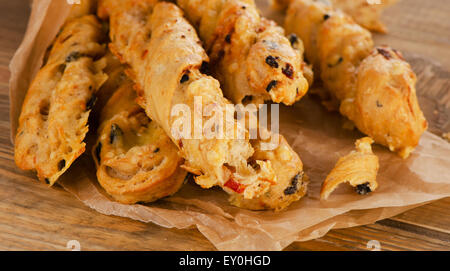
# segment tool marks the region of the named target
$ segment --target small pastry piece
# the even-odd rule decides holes
[[[371,1],[367,0],[330,0],[332,5],[336,8],[341,10],[352,17],[356,22],[368,30],[377,32],[386,33],[387,29],[385,25],[380,21],[380,17],[383,10],[397,2],[397,0],[375,0]]]
[[[104,60],[95,61],[104,55],[106,49],[101,43],[105,37],[100,24],[94,16],[90,15],[72,20],[65,25],[54,43],[45,66],[39,72],[30,86],[23,104],[15,144],[15,161],[20,169],[37,171],[38,178],[48,184],[53,185],[57,180],[85,150],[84,138],[88,130],[87,121],[92,108],[93,96],[106,79],[106,75],[102,71]]]
[[[183,159],[178,155],[176,147],[159,125],[152,121],[146,116],[145,112],[135,101],[137,97],[133,88],[133,83],[125,78],[105,106],[101,115],[101,124],[98,130],[99,134],[98,140],[92,151],[97,168],[97,179],[106,192],[119,202],[126,204],[133,204],[139,202],[150,202],[173,194],[179,190],[188,172],[180,168]]]
[[[261,17],[253,0],[177,0],[178,5],[185,11],[187,17],[196,28],[208,54],[211,59],[210,67],[213,75],[220,81],[225,97],[229,98],[234,104],[245,103],[250,103],[260,104],[267,100],[288,105],[292,105],[306,94],[309,86],[307,78],[311,79],[312,73],[303,60],[303,45],[301,40],[293,36],[289,40],[285,35],[284,30],[274,22]]]
[[[355,191],[359,194],[364,195],[374,191],[378,186],[376,179],[379,167],[379,161],[377,156],[373,154],[371,145],[374,141],[370,138],[366,137],[356,141],[356,150],[345,156],[340,158],[334,168],[327,177],[324,183],[323,183],[320,195],[322,200],[326,200],[333,191],[342,183],[348,183],[355,188]]]
[[[347,15],[319,1],[305,0],[292,0],[288,8],[285,25],[288,32],[292,32],[298,35],[304,42],[307,57],[314,66],[325,87],[329,91],[331,102],[327,100],[326,105],[338,104],[341,113],[355,123],[356,127],[379,143],[398,153],[403,158],[407,158],[419,142],[421,136],[427,128],[428,124],[419,106],[415,89],[416,77],[410,66],[403,58],[400,52],[385,46],[374,48],[370,32],[358,25]]]
[[[189,108],[190,112],[197,112],[194,105],[195,98],[199,101],[198,106],[213,108],[217,112],[226,113],[226,108],[229,103],[223,96],[218,81],[200,72],[203,63],[208,61],[206,53],[202,47],[194,29],[183,16],[181,10],[174,4],[149,0],[143,1],[122,0],[118,1],[101,1],[98,12],[101,17],[110,19],[110,36],[112,41],[110,47],[120,60],[130,67],[127,71],[137,85],[139,104],[144,107],[148,116],[159,124],[177,146],[180,154],[185,160],[183,168],[197,175],[195,182],[204,188],[220,186],[228,192],[242,194],[246,198],[254,198],[266,192],[277,180],[270,162],[252,158],[254,151],[248,139],[248,131],[233,119],[224,121],[225,135],[224,139],[208,138],[202,135],[198,137],[192,134],[186,135],[178,133],[179,124],[195,127],[194,118],[187,122],[181,115],[171,115],[174,105],[181,105]],[[237,140],[239,131],[244,131],[244,137]],[[204,116],[199,116],[205,124],[210,119]],[[251,167],[256,164],[260,167]]]

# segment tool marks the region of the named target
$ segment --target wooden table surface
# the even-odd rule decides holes
[[[0,210],[0,250],[66,250],[68,240],[79,240],[82,250],[215,250],[214,246],[195,229],[187,230],[166,229],[152,224],[147,224],[123,218],[102,215],[87,207],[61,188],[49,188],[37,182],[33,173],[23,172],[16,167],[13,160],[13,147],[10,141],[9,105],[8,100],[9,61],[22,39],[29,14],[29,0],[0,0],[0,131]],[[368,240],[379,240],[382,250],[450,250],[450,197],[442,200],[414,209],[390,219],[383,220],[371,225],[332,231],[322,238],[313,241],[292,243],[286,250],[366,250]],[[434,0],[430,1],[414,0],[404,0],[384,13],[384,21],[390,29],[389,35],[375,35],[377,44],[389,44],[398,49],[407,52],[414,52],[440,63],[446,70],[450,70],[450,21],[447,16],[450,12],[450,0]]]

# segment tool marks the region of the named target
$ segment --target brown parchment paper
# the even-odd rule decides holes
[[[342,186],[325,202],[319,201],[320,185],[338,159],[352,150],[356,139],[364,136],[358,132],[342,129],[344,119],[336,113],[326,112],[316,99],[307,97],[292,107],[280,107],[281,131],[299,154],[305,165],[305,169],[311,180],[308,195],[285,211],[277,213],[272,211],[257,212],[239,209],[228,205],[226,194],[219,189],[204,190],[189,182],[174,196],[149,205],[124,205],[110,200],[96,182],[94,165],[88,153],[79,158],[58,183],[89,207],[103,214],[126,217],[145,222],[151,222],[166,228],[184,228],[195,227],[220,250],[281,250],[294,241],[305,241],[323,236],[331,229],[342,228],[373,223],[429,202],[450,196],[450,144],[438,136],[450,130],[450,73],[444,70],[440,66],[413,54],[405,54],[418,75],[418,94],[421,105],[430,124],[430,129],[423,136],[418,147],[408,160],[402,160],[382,146],[374,146],[374,152],[380,157],[379,189],[367,196],[356,195],[348,186]],[[40,0],[34,2],[28,28],[24,39],[11,62],[10,96],[12,137],[14,137],[21,106],[29,84],[41,65],[44,52],[55,36],[68,13],[69,5],[63,0]],[[259,0],[260,9],[269,17],[280,20],[281,16],[268,8],[268,0]]]

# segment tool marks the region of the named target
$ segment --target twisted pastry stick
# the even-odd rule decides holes
[[[352,17],[356,22],[368,30],[377,32],[386,33],[387,29],[385,25],[380,21],[380,17],[383,10],[398,1],[396,0],[380,0],[378,4],[375,0],[371,3],[367,0],[330,0],[331,4],[335,7],[341,10]]]
[[[80,18],[73,19],[66,24],[54,43],[45,66],[41,69],[30,86],[23,104],[15,143],[15,161],[19,168],[26,170],[36,170],[39,179],[52,186],[57,180],[85,150],[84,138],[88,130],[87,121],[95,100],[93,96],[106,79],[106,75],[102,71],[104,64],[104,60],[94,61],[104,55],[105,47],[101,44],[106,36],[103,32],[101,25],[93,15],[88,15]]]
[[[392,151],[398,152],[401,157],[407,158],[417,145],[421,136],[427,127],[427,122],[418,104],[415,87],[416,77],[410,66],[403,58],[400,52],[385,46],[374,48],[373,42],[370,32],[359,26],[348,16],[318,1],[306,0],[292,0],[288,8],[285,25],[287,31],[295,33],[304,40],[307,57],[313,64],[324,85],[334,99],[340,102],[340,112],[354,122],[358,129],[373,138],[376,142],[386,146]]]
[[[318,0],[327,4],[331,4],[335,8],[341,10],[351,17],[356,22],[363,27],[369,30],[382,33],[386,33],[387,29],[385,25],[380,21],[380,17],[383,10],[388,7],[394,4],[398,0],[380,0],[379,3],[374,0],[372,4],[367,0]],[[276,8],[281,9],[285,9],[289,4],[293,0],[275,0],[274,4]]]
[[[254,151],[247,139],[237,139],[238,129],[244,129],[234,120],[227,120],[224,126],[226,135],[233,135],[222,139],[208,139],[203,136],[197,139],[191,139],[172,133],[172,127],[181,121],[178,116],[171,116],[172,106],[179,104],[187,105],[195,113],[194,102],[195,97],[201,98],[203,109],[209,106],[218,111],[225,112],[228,101],[223,97],[218,81],[201,73],[200,69],[203,62],[208,60],[194,29],[183,17],[181,10],[173,4],[148,0],[143,1],[129,0],[120,1],[102,1],[98,11],[101,17],[110,16],[110,25],[111,49],[122,61],[130,66],[128,72],[137,85],[139,101],[151,119],[159,123],[179,149],[180,154],[186,161],[183,167],[198,176],[194,180],[205,189],[217,185],[223,187],[227,192],[242,194],[246,198],[253,198],[266,192],[277,181],[270,162],[252,159],[252,155]],[[209,120],[202,116],[204,122]]]
[[[266,100],[271,100],[277,103],[283,103],[287,105],[291,105],[305,95],[309,86],[307,78],[312,82],[312,73],[303,60],[303,46],[300,40],[293,37],[291,41],[284,36],[284,30],[273,22],[261,17],[253,0],[177,0],[178,5],[184,10],[188,18],[198,31],[200,36],[211,59],[211,66],[214,76],[219,79],[225,96],[235,103],[262,103]]]
[[[127,79],[120,79],[121,75],[113,66],[110,70],[108,81],[119,82],[118,86],[113,83],[106,85],[113,89],[107,89],[103,86],[104,95],[113,93],[104,107],[100,116],[101,125],[98,130],[98,139],[92,151],[97,168],[97,178],[101,186],[116,200],[122,203],[131,204],[138,202],[150,202],[173,194],[179,190],[187,173],[179,167],[183,159],[178,155],[176,147],[164,131],[154,122],[147,117],[144,110],[135,102],[137,97],[133,87],[134,83]]]
[[[153,120],[158,121],[180,150],[179,154],[186,159],[185,168],[197,175],[196,182],[206,189],[217,184],[231,195],[231,204],[250,209],[282,209],[305,194],[307,181],[300,158],[287,144],[281,136],[280,143],[276,149],[270,152],[261,150],[258,140],[252,141],[237,139],[175,139],[171,133],[170,127],[177,119],[170,116],[167,110],[176,103],[184,103],[192,107],[193,96],[201,96],[205,106],[212,104],[221,110],[229,103],[223,98],[217,81],[210,77],[203,75],[199,70],[203,62],[208,60],[206,54],[200,46],[194,30],[182,16],[181,11],[174,5],[167,3],[154,4],[158,1],[138,1],[126,0],[115,6],[112,2],[102,2],[98,13],[103,17],[110,16],[112,47],[123,61],[132,67],[130,72],[139,86],[140,103],[145,107],[147,113],[153,116]],[[233,121],[230,127],[238,127],[239,123]],[[284,163],[284,170],[278,170]]]

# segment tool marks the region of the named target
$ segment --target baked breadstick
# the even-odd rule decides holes
[[[388,7],[394,4],[398,0],[380,0],[376,1],[360,0],[330,0],[332,5],[336,8],[341,10],[352,17],[356,22],[365,28],[371,31],[379,32],[383,33],[387,32],[386,26],[380,21],[380,17],[383,10]]]
[[[427,127],[427,123],[419,106],[415,89],[416,77],[410,66],[403,58],[400,52],[388,47],[374,47],[370,32],[358,25],[347,15],[319,1],[305,0],[294,0],[289,4],[285,25],[287,31],[297,34],[304,41],[307,57],[314,67],[332,98],[340,102],[340,112],[354,122],[358,129],[372,138],[377,142],[388,147],[392,151],[398,152],[401,157],[407,158],[412,151],[417,145],[421,136]]]
[[[95,61],[104,55],[105,47],[100,43],[106,39],[100,24],[94,16],[90,15],[75,19],[65,25],[54,43],[45,66],[41,69],[30,86],[23,104],[15,144],[15,163],[23,170],[35,170],[40,180],[53,185],[57,180],[85,150],[84,138],[88,130],[87,122],[93,103],[93,95],[106,79],[106,75],[102,71],[104,61]]]
[[[223,97],[218,81],[201,73],[200,69],[203,62],[208,61],[208,57],[202,47],[194,29],[184,18],[180,9],[172,3],[152,1],[120,0],[122,1],[101,1],[99,8],[99,15],[104,18],[109,16],[110,24],[111,50],[125,63],[130,67],[128,72],[137,85],[139,104],[143,106],[148,116],[162,127],[179,149],[179,153],[185,160],[184,168],[198,176],[194,180],[205,189],[218,185],[228,192],[241,194],[246,198],[250,199],[265,193],[277,180],[270,161],[255,160],[252,156],[254,151],[247,138],[236,139],[239,131],[246,131],[234,119],[225,121],[223,139],[209,139],[203,135],[198,138],[189,138],[171,130],[184,119],[178,116],[172,116],[172,107],[181,104],[186,106],[193,112],[197,111],[193,103],[197,96],[203,108],[212,107],[217,112],[225,112],[229,102]],[[193,119],[187,126],[195,127]],[[204,123],[209,120],[205,117],[200,116]]]
[[[387,32],[386,26],[380,21],[380,17],[383,10],[397,2],[397,0],[375,0],[371,2],[367,0],[318,0],[327,4],[331,4],[335,8],[341,10],[353,18],[353,20],[363,27],[371,31],[379,32],[383,33]],[[289,3],[294,0],[275,0],[276,7],[280,9],[284,9],[288,7]]]
[[[211,70],[214,76],[219,79],[225,96],[235,103],[250,103],[260,104],[267,100],[288,105],[292,105],[306,94],[309,86],[307,78],[312,81],[312,72],[303,60],[303,46],[300,40],[294,37],[290,41],[284,34],[284,30],[273,22],[261,17],[253,0],[177,0],[178,5],[185,11],[187,17],[197,30],[211,59]]]
[[[116,200],[122,203],[129,204],[140,202],[150,202],[173,194],[179,190],[186,176],[186,171],[180,168],[183,159],[178,155],[176,147],[160,126],[146,116],[145,112],[135,101],[137,97],[133,88],[134,83],[127,79],[114,78],[121,75],[114,72],[115,68],[110,70],[114,71],[109,76],[109,80],[121,82],[117,88],[106,91],[105,86],[101,88],[107,93],[113,93],[109,100],[104,107],[100,116],[101,125],[98,130],[98,139],[92,151],[97,168],[97,178],[101,186]],[[115,87],[111,83],[109,87]]]
[[[379,160],[377,156],[373,154],[371,145],[374,141],[370,138],[366,137],[356,141],[356,151],[353,151],[349,154],[339,159],[339,160],[334,168],[327,177],[322,186],[321,193],[320,192],[321,199],[326,200],[333,191],[342,183],[348,183],[353,186],[358,194],[364,195],[369,193],[375,191],[378,186],[376,179],[379,167]]]

